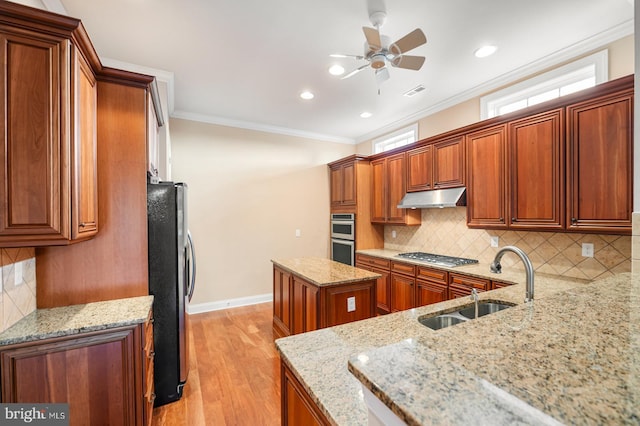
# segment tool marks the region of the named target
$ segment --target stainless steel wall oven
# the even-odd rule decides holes
[[[355,214],[339,213],[331,214],[331,259],[338,262],[353,266],[355,265]]]

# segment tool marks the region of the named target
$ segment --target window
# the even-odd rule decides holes
[[[486,119],[511,112],[594,86],[608,80],[608,53],[606,49],[545,73],[488,95],[481,98],[481,119]]]
[[[414,125],[404,128],[380,138],[374,139],[373,142],[373,150],[374,154],[390,150],[402,146],[415,142],[417,140],[418,126],[419,125],[415,124]]]

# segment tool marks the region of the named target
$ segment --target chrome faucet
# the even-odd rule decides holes
[[[502,268],[500,262],[503,255],[507,252],[512,252],[519,256],[524,263],[526,274],[526,288],[525,303],[534,300],[534,272],[532,264],[527,255],[520,248],[513,246],[506,246],[499,250],[490,266],[491,273],[501,273]]]
[[[473,288],[470,297],[474,302],[475,309],[475,313],[474,318],[477,319],[478,317],[478,309],[479,297],[478,292],[476,288]]]

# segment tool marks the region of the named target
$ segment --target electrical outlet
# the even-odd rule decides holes
[[[295,236],[296,238],[300,238],[301,236],[301,231],[300,229],[296,229],[295,232]]]
[[[490,246],[493,247],[499,247],[499,237],[497,236],[492,236],[490,239]]]
[[[356,304],[355,297],[348,297],[347,300],[347,312],[352,312],[356,310]]]
[[[393,239],[394,237],[394,240],[397,236],[397,234],[395,230],[392,230],[391,235]]]
[[[14,264],[14,285],[17,286],[21,285],[23,282],[23,264],[22,262],[18,262]]]
[[[582,256],[585,257],[594,257],[594,244],[592,243],[583,243],[582,246]]]

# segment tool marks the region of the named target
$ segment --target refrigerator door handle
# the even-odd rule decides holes
[[[189,260],[190,270],[188,271],[189,275],[188,286],[187,291],[188,289],[188,300],[190,301],[192,297],[195,288],[196,268],[196,259],[195,248],[192,237],[190,231],[187,231],[187,240],[189,248]]]

